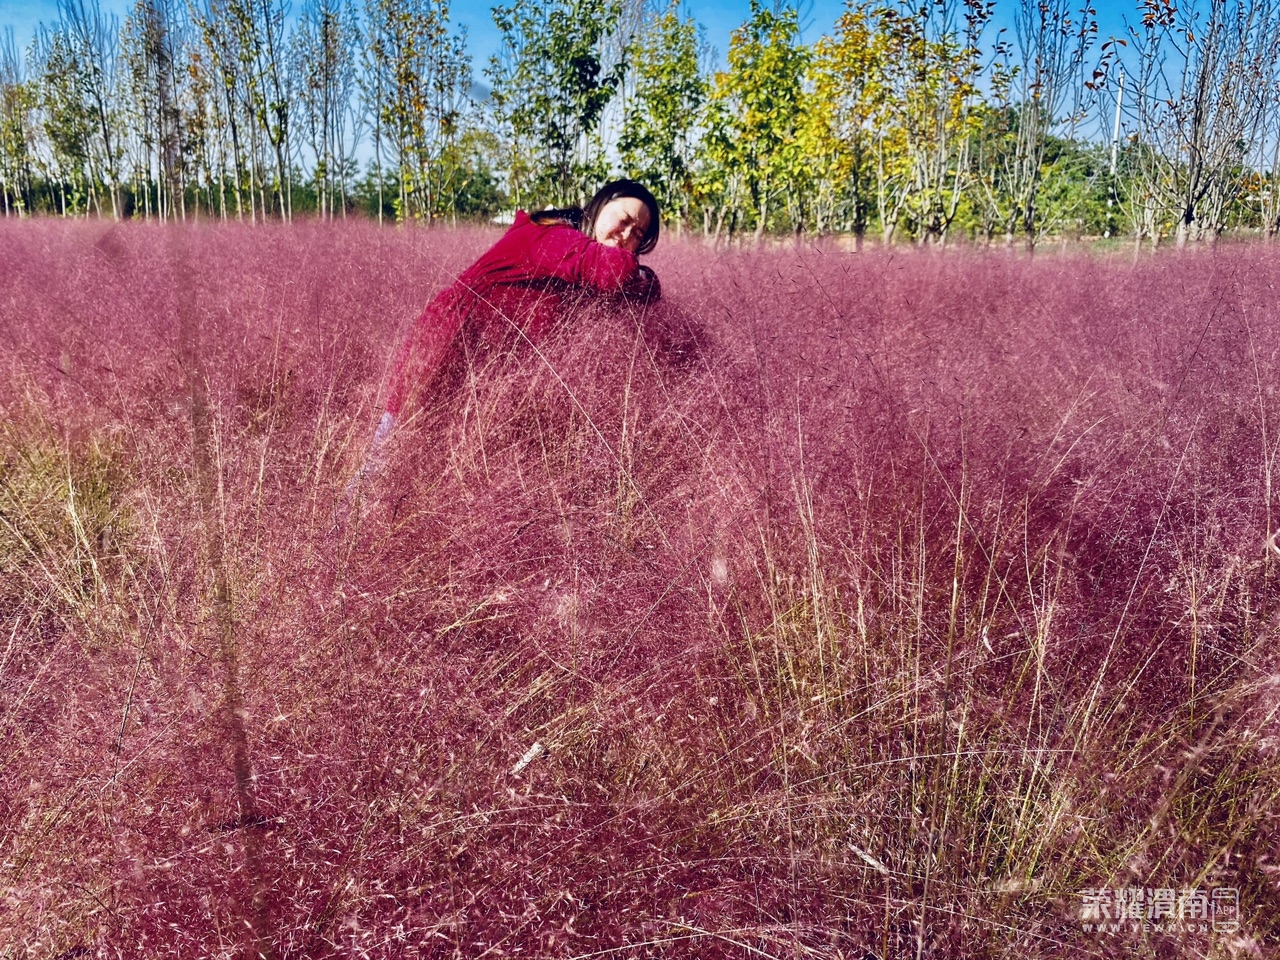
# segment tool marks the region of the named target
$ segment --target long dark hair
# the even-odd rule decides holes
[[[648,209],[649,222],[636,254],[649,253],[658,243],[660,228],[660,212],[658,204],[651,192],[641,183],[628,179],[620,179],[608,183],[600,188],[584,208],[578,207],[545,210],[530,216],[534,222],[544,225],[558,223],[568,224],[589,236],[593,235],[597,217],[604,206],[614,199],[629,198],[640,200]]]

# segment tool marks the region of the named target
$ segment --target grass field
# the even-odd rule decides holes
[[[441,381],[394,437],[389,467],[343,527],[332,518],[372,432],[392,352],[423,304],[497,236],[491,232],[306,225],[252,229],[0,221],[0,612],[0,957],[598,957],[959,958],[1268,956],[1280,948],[1280,555],[1268,551],[1280,434],[1280,259],[1266,246],[1145,259],[797,250],[719,252],[665,240],[652,257],[666,296],[657,307],[583,306],[539,349],[496,350]],[[1236,890],[1240,912],[1172,929],[1166,890],[1189,918],[1196,891]],[[1136,889],[1150,906],[1114,931],[1086,928],[1097,903],[1113,918]]]

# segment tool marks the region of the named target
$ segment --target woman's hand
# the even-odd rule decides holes
[[[635,274],[624,286],[622,292],[625,297],[642,305],[646,305],[658,301],[661,296],[661,287],[656,273],[648,266],[640,265]]]

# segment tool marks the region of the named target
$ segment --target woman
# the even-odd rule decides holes
[[[646,305],[660,298],[660,285],[652,270],[639,264],[638,256],[654,249],[659,237],[659,208],[651,192],[636,181],[624,179],[605,184],[585,207],[546,211],[532,215],[520,210],[508,232],[426,308],[398,352],[385,407],[364,465],[349,486],[343,502],[348,501],[362,480],[381,471],[386,440],[413,392],[425,386],[443,367],[448,356],[464,338],[488,347],[514,335],[535,344],[552,327],[565,297],[579,292],[620,296]]]

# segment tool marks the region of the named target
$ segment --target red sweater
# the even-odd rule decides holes
[[[657,283],[651,272],[641,272],[637,257],[627,250],[602,244],[566,224],[538,225],[523,211],[519,211],[511,228],[449,287],[433,298],[398,351],[385,410],[397,417],[409,394],[438,371],[465,324],[486,341],[500,340],[514,328],[534,343],[544,336],[556,317],[562,294],[573,288],[633,295],[648,301],[658,298]]]

